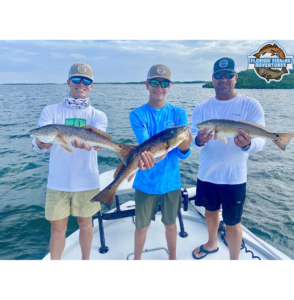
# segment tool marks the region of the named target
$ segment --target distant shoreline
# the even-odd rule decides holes
[[[67,83],[63,83],[59,84],[55,83],[2,83],[4,84],[0,84],[1,85],[67,85]],[[142,82],[94,82],[94,84],[145,84],[145,81],[140,81]],[[174,84],[189,84],[206,83],[209,81],[175,81],[171,83]]]

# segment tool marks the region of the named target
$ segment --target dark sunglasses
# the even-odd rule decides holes
[[[73,83],[77,84],[81,83],[82,80],[83,82],[83,84],[87,86],[91,85],[93,81],[90,79],[85,78],[81,77],[72,77],[71,79]]]
[[[213,77],[218,80],[222,79],[224,75],[226,79],[231,79],[237,74],[233,72],[229,72],[227,73],[221,73],[213,74]]]
[[[153,87],[158,87],[160,83],[161,85],[162,88],[166,88],[168,87],[170,82],[168,81],[164,81],[152,80],[148,80],[148,83]]]

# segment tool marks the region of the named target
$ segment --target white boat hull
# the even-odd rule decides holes
[[[99,248],[101,247],[99,230],[98,219],[94,219],[94,234],[90,258],[92,260],[122,260],[133,259],[134,245],[134,236],[135,226],[133,217],[128,217],[122,219],[103,221],[105,237],[105,244],[110,250],[104,254],[99,253]],[[189,210],[185,212],[182,208],[182,214],[185,231],[189,235],[185,238],[178,236],[177,241],[177,260],[194,260],[192,256],[192,251],[197,247],[207,242],[208,238],[208,234],[205,219],[196,211]],[[147,237],[142,256],[142,260],[168,260],[168,254],[165,235],[165,228],[161,220],[161,214],[159,211],[156,216],[156,220],[151,222],[151,225],[148,230]],[[290,258],[273,247],[252,234],[249,230],[242,226],[243,236],[247,249],[251,251],[262,260],[290,260]],[[81,260],[81,251],[79,243],[79,229],[66,239],[66,243],[62,258],[64,260]],[[213,254],[207,256],[202,260],[230,260],[228,248],[221,239],[221,233],[218,231],[218,243],[219,251]],[[114,169],[101,175],[101,190],[113,180]],[[133,192],[132,185],[132,181],[129,183],[125,181],[120,187],[117,194],[125,194]],[[134,209],[135,205],[135,201],[128,201],[120,206],[122,210]],[[243,249],[240,254],[239,260],[252,260],[252,254],[247,252]],[[189,197],[192,197],[196,190],[192,188],[188,190]],[[199,207],[195,207],[193,200],[192,205],[203,213],[204,208]],[[50,253],[44,257],[45,261],[50,259]],[[177,224],[178,232],[180,232],[180,227],[178,217]],[[109,213],[116,211],[112,209]]]

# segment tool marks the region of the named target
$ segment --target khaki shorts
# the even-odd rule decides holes
[[[63,219],[71,215],[79,217],[88,217],[92,216],[98,212],[101,208],[99,202],[90,203],[90,200],[100,192],[100,188],[94,190],[77,192],[68,192],[52,190],[47,188],[46,198],[45,213],[45,218],[50,221]]]
[[[135,219],[135,224],[136,228],[143,228],[150,225],[151,220],[155,221],[155,215],[158,211],[159,204],[161,205],[162,223],[166,225],[171,225],[176,222],[176,218],[181,208],[182,199],[181,196],[181,189],[165,193],[166,194],[148,194],[136,189],[135,192],[135,210],[136,214]]]

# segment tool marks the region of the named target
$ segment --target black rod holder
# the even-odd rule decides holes
[[[178,216],[180,227],[181,232],[179,234],[180,237],[185,238],[188,236],[188,235],[187,231],[186,233],[184,227],[183,218],[181,212],[182,211],[179,211]]]
[[[101,247],[99,249],[99,253],[104,254],[108,252],[109,250],[109,249],[105,244],[105,237],[104,232],[103,221],[101,217],[101,211],[100,211],[97,213],[98,217],[99,229],[100,237]]]

